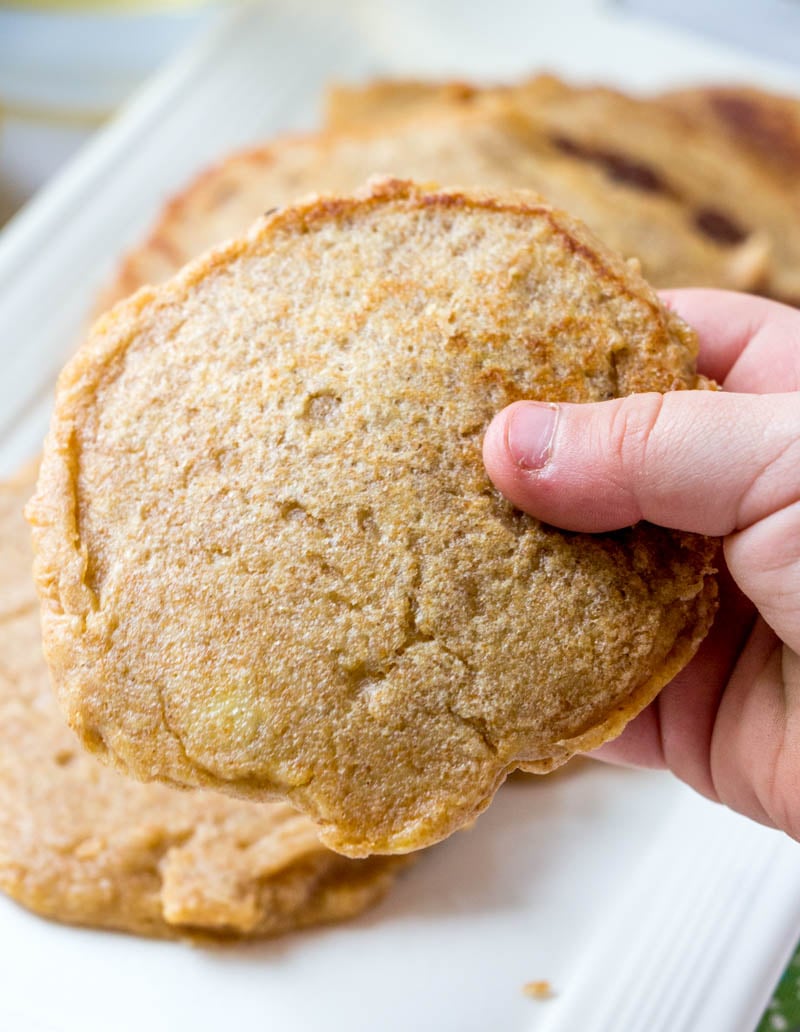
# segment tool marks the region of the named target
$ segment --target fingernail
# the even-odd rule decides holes
[[[517,466],[526,470],[540,470],[546,465],[550,457],[559,406],[548,403],[525,402],[514,406],[509,416],[506,431],[506,440],[509,453]]]

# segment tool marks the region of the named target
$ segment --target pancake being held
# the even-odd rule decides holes
[[[286,798],[318,822],[324,843],[354,856],[417,849],[443,838],[483,811],[506,775],[518,766],[543,772],[619,733],[691,657],[713,619],[715,541],[642,523],[617,533],[593,536],[561,532],[518,512],[491,487],[480,457],[483,433],[496,411],[517,398],[590,402],[641,391],[697,388],[695,333],[662,305],[635,269],[602,246],[580,223],[528,193],[491,194],[385,180],[353,196],[314,198],[267,216],[247,236],[204,256],[160,288],[142,290],[101,319],[62,375],[35,499],[31,503],[46,654],[61,705],[86,746],[136,776],[211,787],[257,799]]]

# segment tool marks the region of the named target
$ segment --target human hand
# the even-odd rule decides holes
[[[763,299],[714,290],[683,290],[664,293],[664,300],[697,329],[700,340],[699,371],[721,383],[725,391],[678,391],[665,395],[645,394],[588,405],[514,403],[496,416],[485,435],[483,460],[494,483],[517,507],[563,529],[591,532],[609,531],[646,519],[661,526],[723,537],[724,562],[720,575],[720,607],[714,626],[693,660],[621,734],[594,754],[601,758],[637,766],[666,767],[705,796],[800,838],[800,311]]]

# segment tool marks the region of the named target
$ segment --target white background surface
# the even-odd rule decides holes
[[[37,10],[34,4],[0,5],[0,224],[40,188],[66,160],[80,148],[123,101],[213,15],[212,0],[194,0],[188,9],[155,9],[144,4],[137,10],[113,1],[94,10],[90,5],[76,3],[73,8]]]
[[[665,775],[587,767],[551,780],[509,783],[478,825],[425,855],[381,906],[349,924],[262,944],[209,951],[53,926],[0,899],[0,1030],[150,1030],[243,1028],[287,1030],[377,1030],[595,1032],[745,1032],[753,1027],[800,929],[800,847],[699,799]],[[800,92],[800,73],[764,64],[584,2],[480,4],[411,0],[403,5],[276,3],[233,13],[173,64],[0,237],[0,475],[10,472],[38,449],[46,423],[54,376],[79,335],[91,299],[122,249],[142,234],[161,201],[211,158],[280,129],[314,124],[321,84],[332,76],[404,73],[508,78],[541,67],[645,90],[701,79],[747,79]],[[525,998],[520,986],[531,979],[550,979],[558,996],[545,1004]]]
[[[800,3],[796,0],[727,0],[722,5],[718,0],[617,0],[623,7],[696,32],[711,40],[723,41],[766,56],[800,65]]]

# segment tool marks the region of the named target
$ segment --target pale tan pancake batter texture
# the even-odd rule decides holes
[[[31,574],[30,533],[21,511],[33,489],[35,477],[31,474],[0,489],[0,889],[40,915],[62,921],[164,937],[261,937],[351,916],[382,897],[391,884],[398,858],[346,859],[320,846],[314,823],[284,803],[247,803],[211,792],[182,791],[155,784],[143,785],[122,776],[82,750],[57,708],[41,653],[39,608]]]
[[[31,507],[46,652],[62,707],[86,746],[137,776],[219,788],[262,800],[282,796],[320,822],[323,842],[351,855],[414,850],[446,836],[482,811],[507,773],[521,765],[544,771],[618,733],[692,655],[711,622],[715,605],[714,541],[645,525],[597,537],[558,532],[513,509],[489,483],[480,457],[483,433],[495,412],[520,397],[587,402],[638,391],[696,387],[694,333],[664,308],[640,276],[597,242],[579,223],[526,193],[500,196],[382,181],[355,197],[313,199],[265,218],[248,236],[199,260],[161,288],[142,290],[103,319],[62,375],[37,492]]]

